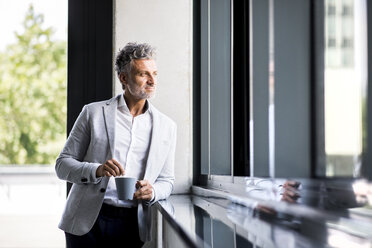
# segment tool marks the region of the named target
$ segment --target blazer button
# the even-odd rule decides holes
[[[81,178],[81,182],[87,182],[88,181],[87,178]]]
[[[105,188],[101,188],[100,191],[102,193],[103,193],[107,190]]]

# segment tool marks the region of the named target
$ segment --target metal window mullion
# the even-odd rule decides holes
[[[233,95],[234,91],[233,68],[233,58],[234,60],[233,54],[234,50],[233,45],[234,39],[233,41],[234,33],[234,25],[233,16],[234,18],[233,9],[233,0],[230,0],[230,53],[230,160],[231,176],[233,180],[234,174],[234,144],[234,112]]]
[[[233,234],[234,232],[233,236],[233,240],[234,246],[232,247],[237,248],[237,241],[236,237],[237,235],[236,224],[234,224]]]
[[[274,56],[275,58],[274,44],[275,40],[274,39],[274,0],[269,0],[269,66],[269,107],[269,163],[269,174],[271,178],[275,178],[275,89],[275,76],[274,78],[275,68],[274,70],[275,63]],[[271,107],[271,112],[270,110]]]
[[[210,59],[210,0],[208,0],[207,7],[208,5],[208,45],[207,43],[208,51],[208,55],[207,53],[208,59],[208,63],[207,61],[208,67],[208,71],[207,75],[208,79],[208,103],[208,180],[212,179],[211,178],[211,162],[210,137],[211,136],[210,133],[210,111],[210,78],[211,74]]]
[[[214,246],[214,240],[213,225],[213,219],[211,219],[210,225],[211,229],[210,227],[211,235],[211,247],[213,248]]]
[[[249,45],[248,43],[249,49],[249,73],[249,127],[249,157],[250,173],[250,177],[254,177],[254,130],[253,99],[254,95],[253,94],[253,37],[253,10],[252,12],[253,6],[253,1],[249,1]]]

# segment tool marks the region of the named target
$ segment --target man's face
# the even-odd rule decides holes
[[[129,73],[121,73],[120,78],[121,83],[125,85],[125,89],[136,99],[139,100],[143,99],[147,99],[154,96],[156,90],[157,78],[157,67],[155,61],[152,59],[140,59],[131,61],[131,68]]]

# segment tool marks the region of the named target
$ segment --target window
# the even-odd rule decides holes
[[[328,15],[330,16],[334,16],[336,13],[336,6],[334,5],[329,5],[328,8]]]
[[[202,175],[245,176],[249,174],[248,122],[249,118],[248,83],[248,3],[244,1],[205,0],[200,2],[200,110],[200,171]]]
[[[327,17],[327,33],[329,36],[336,37],[338,29],[337,31],[337,28],[336,24],[337,22],[337,18],[334,16],[331,16]]]
[[[353,14],[352,10],[352,6],[348,5],[344,5],[342,8],[342,16],[352,16]]]
[[[342,48],[352,48],[353,46],[353,39],[351,38],[343,38],[342,41]]]
[[[1,34],[0,45],[0,200],[0,221],[1,245],[7,247],[57,247],[64,244],[64,233],[57,229],[58,221],[62,213],[65,199],[65,184],[56,177],[54,167],[55,160],[62,148],[66,137],[67,97],[67,1],[43,1],[33,0],[11,1],[0,0],[0,30]]]
[[[204,0],[201,6],[201,50],[203,54],[201,64],[201,131],[202,139],[201,164],[202,174],[231,175],[231,71],[231,18],[230,11],[232,2],[223,0],[211,1]]]
[[[329,48],[333,48],[336,47],[336,39],[334,38],[328,38],[328,46]]]
[[[324,50],[327,62],[324,71],[324,98],[325,142],[326,166],[325,175],[329,177],[356,177],[361,175],[360,173],[362,154],[364,147],[363,141],[366,133],[364,119],[366,103],[367,63],[366,50],[367,52],[366,0],[349,1],[344,5],[342,15],[337,23],[339,30],[343,32],[339,34],[340,46],[335,50],[330,48],[330,38],[328,38],[328,47]],[[325,23],[331,21],[329,17],[325,15]],[[329,37],[330,33],[325,33],[325,37]]]
[[[239,181],[239,176],[270,177],[312,177],[357,176],[359,171],[363,139],[365,132],[363,125],[363,114],[365,106],[366,64],[366,38],[365,1],[361,0],[352,1],[350,7],[358,16],[349,15],[345,18],[339,14],[329,16],[328,7],[333,6],[340,10],[339,2],[329,0],[312,4],[302,1],[283,2],[279,4],[274,1],[250,1],[248,6],[237,0],[228,3],[219,1],[205,0],[200,3],[200,39],[196,43],[200,50],[199,65],[200,76],[194,84],[200,89],[197,102],[200,102],[200,134],[195,141],[200,141],[200,166],[197,171],[214,185],[222,186],[224,182],[234,183]],[[215,15],[222,17],[216,21]],[[222,181],[216,184],[213,180]],[[288,9],[296,10],[288,13]],[[357,63],[363,67],[356,67]]]
[[[58,7],[52,7],[52,5],[38,3],[34,6],[31,1],[19,7],[23,11],[20,12],[17,5],[11,4],[6,8],[2,8],[3,16],[1,29],[2,35],[0,51],[1,66],[0,71],[0,97],[1,101],[0,110],[0,164],[7,165],[46,165],[54,164],[55,159],[59,152],[66,136],[66,94],[67,78],[66,67],[67,40],[66,31],[67,13],[58,13],[57,8],[63,6],[66,11],[66,4],[57,5]],[[10,18],[10,24],[6,20]]]
[[[84,105],[96,101],[106,100],[112,98],[113,88],[112,80],[113,78],[112,68],[113,34],[113,0],[100,1],[69,0],[68,35],[69,39],[68,46],[68,94],[67,103],[68,107],[67,120],[67,133],[70,132],[76,119],[81,111]],[[68,193],[71,186],[68,182]],[[80,31],[85,29],[85,32]]]
[[[200,40],[196,39],[196,47],[200,47],[199,61],[200,78],[196,78],[195,86],[200,88],[200,93],[195,102],[200,102],[200,114],[196,119],[200,118],[200,135],[195,141],[200,143],[200,167],[194,170],[200,172],[202,178],[213,186],[223,187],[225,182],[235,183],[242,182],[240,176],[281,176],[285,175],[310,176],[310,161],[309,94],[309,73],[310,41],[308,29],[309,25],[309,5],[301,2],[291,3],[291,8],[297,9],[302,15],[292,14],[288,17],[288,13],[282,5],[275,5],[273,1],[225,1],[205,0],[200,3]],[[294,22],[302,24],[291,28]],[[303,61],[295,58],[300,54]]]

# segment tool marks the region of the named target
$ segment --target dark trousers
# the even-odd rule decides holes
[[[105,204],[104,203],[98,217],[92,229],[87,234],[80,236],[75,235],[65,232],[66,240],[66,248],[88,248],[111,247],[117,247],[140,248],[143,244],[139,237],[137,214],[137,208],[123,208],[115,207]]]

